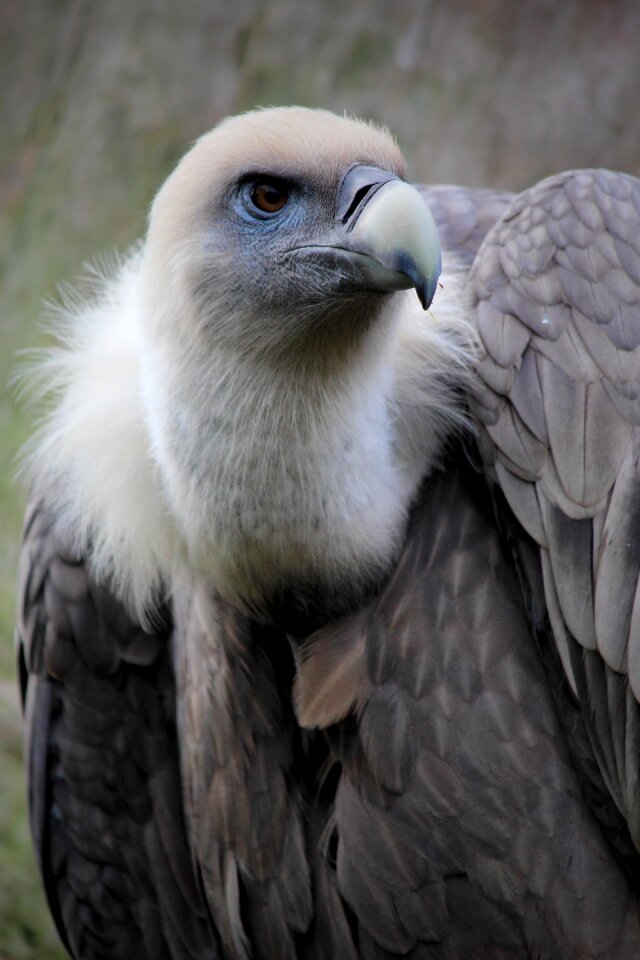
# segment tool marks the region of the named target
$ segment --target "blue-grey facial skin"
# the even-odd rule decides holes
[[[418,192],[385,170],[369,174],[372,183],[369,195],[362,183],[364,175],[356,167],[353,178],[353,214],[344,216],[350,205],[344,184],[295,179],[283,173],[248,173],[230,188],[216,212],[210,209],[203,250],[205,261],[198,292],[203,294],[215,284],[230,305],[248,296],[264,311],[278,314],[294,305],[312,313],[315,308],[338,310],[341,305],[379,301],[393,291],[415,287],[425,310],[431,304],[440,270],[439,244],[431,216]],[[262,184],[270,185],[285,198],[279,210],[263,210],[255,203],[255,191]],[[211,258],[212,270],[207,270],[207,251]]]

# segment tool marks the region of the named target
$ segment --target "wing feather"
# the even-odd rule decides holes
[[[478,329],[485,354],[477,368],[485,391],[494,392],[505,405],[497,423],[485,414],[492,404],[483,396],[476,413],[491,442],[480,442],[490,474],[497,480],[512,511],[540,547],[547,608],[560,657],[573,690],[577,694],[602,774],[637,843],[640,797],[637,793],[638,761],[627,748],[627,736],[637,731],[640,690],[640,639],[637,595],[640,572],[640,479],[638,473],[638,427],[640,415],[640,180],[607,171],[579,171],[550,178],[518,197],[488,237],[470,274],[478,316]],[[520,353],[496,350],[495,337],[487,333],[491,317],[500,335],[521,345]],[[503,376],[485,376],[492,363],[509,369]],[[523,442],[530,431],[542,449]],[[544,256],[531,257],[531,249],[544,250]],[[522,326],[532,333],[525,341]]]
[[[338,733],[344,770],[336,796],[337,876],[339,890],[356,917],[363,956],[374,957],[379,951],[417,957],[441,950],[455,956],[507,943],[514,956],[570,954],[598,956],[600,931],[589,925],[590,912],[617,909],[611,921],[611,952],[630,957],[640,937],[633,896],[595,821],[586,815],[576,773],[566,749],[545,673],[530,637],[515,578],[491,522],[489,506],[478,497],[478,476],[451,469],[428,483],[413,516],[407,546],[391,580],[364,618],[370,691],[353,727]],[[625,748],[613,754],[610,741],[602,752],[614,761],[608,782],[614,782]],[[473,936],[460,912],[463,903],[473,904]],[[567,634],[567,662],[572,654],[561,609],[557,616]],[[617,703],[623,691],[599,692]],[[567,870],[566,863],[579,858],[580,870]],[[590,683],[581,665],[580,684]],[[529,917],[523,928],[520,909]],[[325,627],[323,645],[331,641]],[[335,639],[344,644],[344,630]],[[606,792],[600,783],[599,801]]]
[[[51,910],[64,943],[72,956],[89,960],[126,957],[203,960],[217,955],[216,940],[193,872],[182,812],[168,634],[145,634],[107,590],[95,584],[81,557],[70,554],[51,514],[38,502],[28,513],[21,558],[18,635],[26,711],[26,750],[31,831]]]
[[[185,811],[195,861],[203,879],[206,896],[226,950],[232,957],[296,957],[296,937],[309,929],[313,915],[301,793],[294,769],[294,730],[286,668],[278,670],[280,645],[285,644],[285,664],[290,655],[286,637],[277,631],[264,633],[215,597],[206,583],[185,584],[176,595],[176,658],[178,686],[177,708],[181,747]]]

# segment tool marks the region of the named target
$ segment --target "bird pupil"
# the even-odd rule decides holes
[[[288,192],[286,187],[266,182],[262,182],[254,185],[251,191],[251,199],[257,208],[266,212],[275,212],[281,209],[288,199]]]

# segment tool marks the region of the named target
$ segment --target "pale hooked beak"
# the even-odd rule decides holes
[[[338,215],[344,210],[342,217],[347,236],[346,249],[354,254],[363,254],[373,261],[369,272],[373,287],[383,290],[415,288],[424,310],[428,309],[435,293],[441,269],[441,250],[436,226],[432,214],[417,190],[405,182],[377,168],[359,164],[349,170],[343,181],[338,208]],[[350,195],[351,201],[345,210]]]

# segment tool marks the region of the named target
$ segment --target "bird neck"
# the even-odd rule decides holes
[[[158,462],[172,510],[184,535],[190,562],[208,574],[223,598],[259,610],[271,595],[305,589],[307,583],[327,595],[352,594],[381,575],[396,554],[412,492],[394,460],[393,426],[388,400],[393,388],[394,331],[391,322],[380,321],[352,338],[349,364],[340,346],[333,350],[332,362],[313,363],[310,350],[307,358],[275,369],[273,355],[230,355],[224,350],[190,355],[187,368],[177,366],[175,349],[165,365],[150,351],[145,372],[150,426]]]

